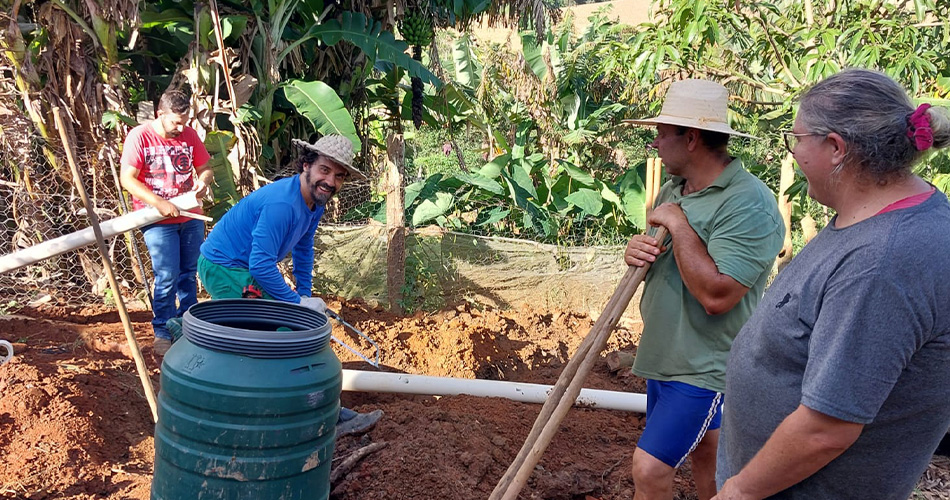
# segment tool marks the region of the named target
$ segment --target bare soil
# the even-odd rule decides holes
[[[15,316],[0,316],[0,338],[15,343],[16,357],[0,368],[0,498],[148,499],[154,454],[151,415],[117,315],[106,307],[32,309]],[[332,485],[331,499],[485,499],[522,446],[541,406],[472,396],[436,397],[344,392],[342,404],[361,411],[383,409],[386,415],[374,429],[363,435],[342,437],[336,442],[335,465],[368,444],[385,443],[385,447],[366,456]],[[384,371],[552,384],[593,323],[589,317],[562,311],[500,311],[469,306],[402,318],[359,301],[331,302],[330,306],[380,344]],[[642,414],[575,408],[568,414],[520,498],[605,500],[632,498],[631,456],[643,425]],[[586,383],[586,387],[643,393],[644,381],[626,373],[611,375],[602,359]],[[950,460],[936,456],[915,498],[946,498],[950,475]],[[151,351],[150,312],[132,312],[134,332],[146,358],[153,384],[158,390],[160,364]],[[676,499],[696,498],[687,463],[676,475]],[[608,350],[633,349],[639,334],[622,328],[614,333]],[[373,369],[351,353],[333,345],[345,368]],[[336,325],[334,335],[365,348],[351,333]]]

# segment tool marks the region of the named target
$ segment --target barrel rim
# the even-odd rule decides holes
[[[332,327],[325,315],[297,304],[273,300],[236,298],[212,300],[198,303],[188,309],[183,316],[182,331],[184,336],[194,344],[213,350],[261,358],[284,358],[304,356],[318,352],[327,346],[331,337]],[[240,323],[266,323],[290,327],[291,331],[258,330],[224,325],[216,322],[223,318]]]

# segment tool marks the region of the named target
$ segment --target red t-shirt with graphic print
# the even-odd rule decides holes
[[[194,189],[195,179],[194,169],[207,163],[210,156],[195,130],[185,125],[181,134],[174,138],[164,138],[155,132],[150,121],[132,129],[126,138],[121,163],[139,169],[138,180],[163,199],[170,199]],[[160,224],[182,223],[190,219],[184,217],[160,220]],[[133,208],[139,209],[149,205],[133,197]],[[201,206],[191,212],[202,214]]]

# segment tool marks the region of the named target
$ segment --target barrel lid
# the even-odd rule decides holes
[[[308,356],[326,348],[331,337],[332,328],[325,315],[297,304],[263,299],[221,299],[201,302],[188,309],[183,317],[183,335],[194,344],[209,349],[259,358],[287,358]]]

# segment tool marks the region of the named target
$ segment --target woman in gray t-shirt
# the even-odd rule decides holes
[[[793,130],[785,133],[786,144],[809,182],[808,195],[838,212],[829,225],[779,274],[736,339],[727,366],[725,404],[717,474],[720,499],[775,498],[844,498],[907,499],[950,423],[950,229],[950,205],[945,195],[912,173],[911,167],[932,150],[950,145],[950,121],[944,109],[913,105],[903,89],[883,73],[858,69],[844,71],[815,85],[803,96]]]

